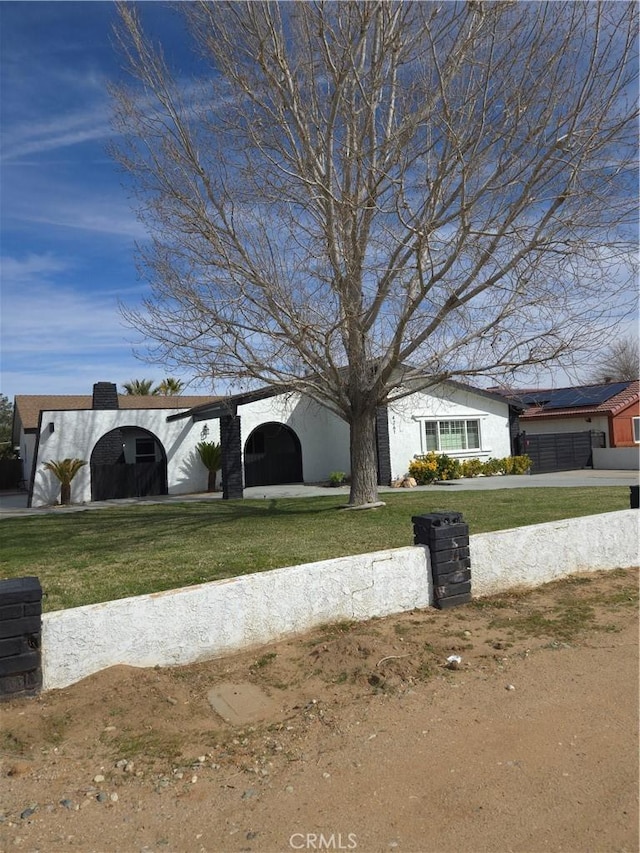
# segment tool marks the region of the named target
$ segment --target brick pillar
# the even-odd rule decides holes
[[[391,467],[389,437],[388,412],[387,406],[379,406],[376,411],[376,443],[378,474],[378,485],[389,486],[391,482]]]
[[[236,415],[225,415],[220,418],[220,433],[222,457],[222,483],[224,500],[237,499],[243,499],[243,482],[240,417]]]
[[[412,517],[414,528],[414,543],[428,546],[430,550],[430,557],[434,594],[434,605],[440,609],[446,609],[471,601],[471,566],[469,552],[469,530],[460,513],[441,511]]]
[[[41,654],[41,632],[42,590],[37,577],[26,577],[0,581],[0,700],[37,693],[42,685]]]

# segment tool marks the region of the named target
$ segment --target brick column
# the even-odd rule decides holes
[[[243,482],[240,417],[236,415],[225,415],[220,418],[220,430],[222,461],[222,483],[224,500],[237,499],[243,499]]]
[[[413,517],[414,531],[414,543],[428,546],[430,550],[431,571],[434,589],[434,605],[440,609],[446,609],[471,601],[471,566],[469,552],[469,530],[460,513],[441,511],[437,511],[432,513]]]
[[[37,577],[26,577],[0,581],[0,700],[37,693],[42,685],[41,654],[41,632],[42,590]]]
[[[391,482],[391,468],[388,419],[388,410],[387,406],[379,406],[376,411],[376,443],[378,474],[378,485],[389,486]]]

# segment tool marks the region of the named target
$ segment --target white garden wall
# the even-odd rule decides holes
[[[304,631],[321,624],[344,619],[362,620],[429,606],[433,599],[428,549],[415,546],[285,568],[182,589],[44,614],[42,629],[42,657],[44,689],[62,688],[111,665],[124,664],[143,667],[186,664],[267,643]],[[535,586],[577,572],[638,566],[638,510],[629,510],[470,536],[472,587],[474,596],[492,594],[520,586]]]
[[[635,447],[603,448],[593,448],[593,468],[603,470],[627,470],[640,471],[640,446],[636,445]]]
[[[44,614],[42,629],[42,658],[44,689],[63,687],[104,668],[117,664],[144,666],[185,664],[265,643],[340,619],[361,620],[428,606],[433,601],[428,556],[423,547],[409,547],[274,570],[196,586]]]

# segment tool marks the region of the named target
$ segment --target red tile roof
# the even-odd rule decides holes
[[[609,399],[595,406],[588,406],[557,409],[547,409],[543,406],[535,406],[528,409],[519,416],[521,420],[536,418],[551,418],[587,415],[615,415],[631,404],[640,400],[640,380],[636,380],[629,383],[627,387]]]

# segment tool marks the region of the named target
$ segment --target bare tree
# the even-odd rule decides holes
[[[596,360],[594,368],[589,377],[589,381],[596,383],[604,383],[614,381],[631,381],[640,378],[640,361],[639,342],[637,337],[630,337],[625,339],[617,340],[610,344]]]
[[[152,292],[143,309],[128,311],[128,318],[149,339],[149,358],[219,380],[270,384],[303,392],[334,411],[351,425],[351,504],[371,503],[377,496],[374,414],[378,405],[449,378],[499,377],[524,367],[559,363],[596,342],[601,331],[626,310],[635,217],[635,104],[637,7],[635,3],[392,2],[180,3],[202,61],[211,70],[188,83],[172,75],[161,51],[144,34],[134,6],[121,4],[120,40],[136,82],[115,92],[118,157],[131,176],[151,242],[140,251]]]

